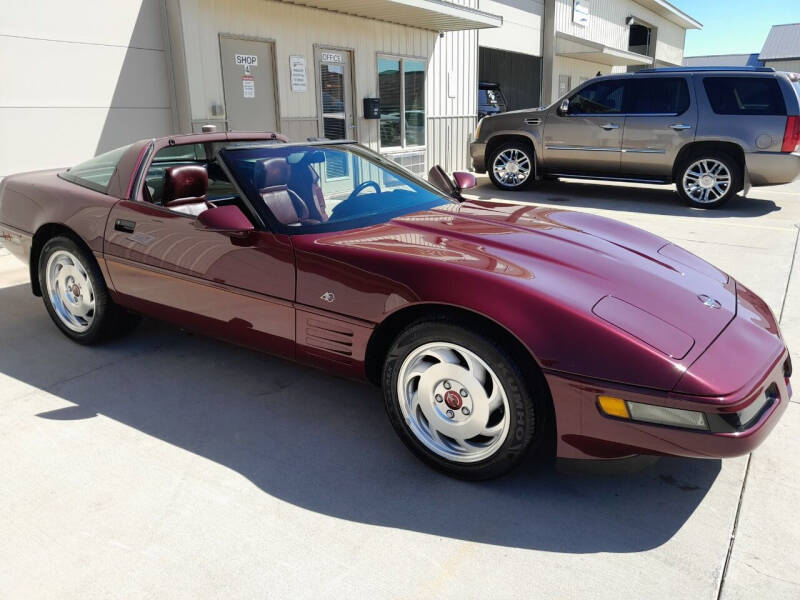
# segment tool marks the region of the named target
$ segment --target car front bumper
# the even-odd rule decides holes
[[[473,170],[480,173],[486,173],[486,160],[485,153],[487,144],[482,142],[475,141],[475,142],[470,143],[469,148],[470,154],[472,161]]]
[[[751,186],[761,186],[785,184],[794,181],[800,174],[800,153],[755,152],[746,154],[745,159]]]
[[[747,454],[763,442],[786,409],[792,394],[790,382],[784,375],[784,365],[789,357],[785,351],[752,387],[727,397],[697,397],[594,382],[550,373],[545,374],[554,399],[558,428],[557,455],[562,458],[581,459],[604,459],[623,458],[643,454],[709,458],[725,458]],[[708,420],[709,430],[695,430],[610,417],[604,414],[598,404],[598,396],[616,396],[632,402],[703,412]],[[749,421],[739,428],[736,417],[740,414],[746,415]],[[770,400],[764,398],[768,389],[776,395]]]

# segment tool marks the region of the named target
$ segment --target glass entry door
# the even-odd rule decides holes
[[[354,119],[352,95],[351,51],[323,48],[317,48],[316,53],[316,61],[317,65],[320,115],[319,128],[320,136],[330,140],[357,139],[357,131]],[[352,166],[346,153],[331,153],[320,175],[325,189],[331,193],[336,193],[338,182],[343,185],[350,180]]]

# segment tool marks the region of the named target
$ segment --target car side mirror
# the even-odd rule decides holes
[[[205,228],[211,230],[220,231],[241,232],[250,231],[254,229],[253,225],[246,215],[236,205],[226,205],[207,209],[196,217],[197,222]]]
[[[455,184],[459,191],[470,189],[477,187],[477,179],[475,175],[469,172],[457,171],[453,173],[453,177]]]
[[[558,113],[563,116],[563,115],[567,115],[569,110],[569,103],[570,105],[569,99],[565,98],[561,103],[558,110]]]

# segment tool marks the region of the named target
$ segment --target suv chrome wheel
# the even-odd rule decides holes
[[[531,158],[523,151],[517,148],[508,148],[499,152],[494,158],[492,162],[492,171],[495,179],[504,186],[511,187],[519,187],[527,181],[531,173],[532,167]]]
[[[710,158],[703,158],[692,163],[684,172],[682,183],[683,190],[686,196],[694,202],[702,204],[709,204],[717,202],[726,196],[732,184],[732,176],[727,166],[721,161]]]
[[[478,462],[491,456],[505,443],[509,430],[509,400],[498,377],[485,361],[468,349],[448,342],[435,342],[422,345],[407,356],[400,367],[397,382],[397,396],[403,417],[414,435],[426,448],[447,460],[464,463]]]
[[[95,314],[95,293],[88,272],[78,258],[66,250],[58,250],[49,257],[46,268],[46,285],[49,298],[56,315],[68,329],[80,333],[87,331],[91,327]]]

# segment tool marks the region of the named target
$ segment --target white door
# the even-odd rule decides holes
[[[235,131],[279,131],[276,98],[277,93],[274,62],[274,48],[271,42],[242,39],[226,36],[220,36],[220,48],[224,91],[228,129]]]

